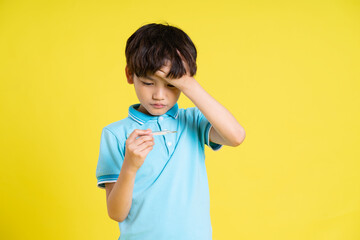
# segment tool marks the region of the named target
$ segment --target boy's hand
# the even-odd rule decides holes
[[[144,162],[145,159],[148,154],[153,148],[154,143],[154,139],[152,135],[151,134],[152,131],[149,129],[145,130],[135,129],[130,135],[128,139],[126,141],[126,149],[125,153],[124,164],[128,169],[134,173],[136,173],[139,168],[141,167]]]
[[[190,72],[189,67],[184,58],[180,53],[178,50],[178,54],[181,58],[182,59],[182,63],[186,71],[186,74],[179,78],[168,78],[166,77],[167,75],[170,71],[171,67],[171,63],[169,62],[168,62],[159,70],[155,72],[155,76],[159,77],[160,78],[179,89],[182,91],[185,86],[186,86],[186,82],[191,81],[195,81],[195,80],[190,74]]]

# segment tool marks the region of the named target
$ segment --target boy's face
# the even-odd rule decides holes
[[[174,106],[180,97],[181,91],[167,82],[155,76],[142,77],[138,77],[134,74],[131,75],[126,67],[126,73],[127,79],[129,84],[134,84],[135,90],[138,98],[140,102],[140,106],[137,110],[146,114],[151,115],[163,115]]]

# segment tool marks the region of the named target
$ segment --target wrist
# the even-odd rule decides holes
[[[185,78],[180,87],[178,87],[181,91],[182,92],[183,92],[186,96],[188,92],[191,91],[195,90],[198,86],[196,85],[199,85],[197,81],[192,77],[188,76],[190,77]]]
[[[195,81],[196,83],[196,81],[193,77],[189,76],[185,77],[184,77],[182,81],[175,85],[173,85],[183,92],[187,90],[187,89],[191,89],[191,84],[192,86]]]
[[[124,159],[123,166],[122,164],[121,171],[123,171],[125,173],[132,175],[136,175],[138,168],[134,166],[133,166],[130,164],[127,163],[129,162]]]

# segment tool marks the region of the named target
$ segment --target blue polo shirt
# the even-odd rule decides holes
[[[212,231],[210,219],[210,204],[208,182],[205,164],[204,144],[215,150],[221,149],[222,145],[209,142],[210,123],[197,107],[179,109],[176,103],[166,114],[159,116],[152,116],[136,111],[140,104],[136,104],[129,107],[129,114],[127,118],[110,124],[103,128],[101,137],[100,150],[96,173],[98,187],[105,188],[105,183],[116,182],[122,166],[125,154],[125,142],[128,136],[136,129],[150,129],[154,131],[169,130],[178,132],[166,135],[154,136],[155,144],[147,156],[143,164],[139,169],[136,175],[130,212],[125,220],[119,223],[120,233],[120,240],[212,240]]]

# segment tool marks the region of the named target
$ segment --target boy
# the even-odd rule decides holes
[[[209,191],[205,166],[204,145],[208,145],[212,150],[219,150],[223,145],[239,146],[245,138],[245,131],[229,111],[208,94],[193,77],[197,71],[196,60],[197,54],[195,46],[186,33],[173,26],[158,24],[148,24],[140,28],[128,39],[125,50],[127,63],[125,70],[128,83],[133,84],[140,103],[129,106],[129,117],[105,126],[102,131],[99,158],[96,173],[99,188],[106,188],[108,216],[119,223],[121,240],[208,240],[212,238],[212,231],[210,219]],[[187,109],[179,109],[177,103],[181,91],[197,106]],[[155,132],[165,130],[174,131],[164,135]]]

